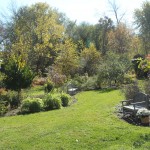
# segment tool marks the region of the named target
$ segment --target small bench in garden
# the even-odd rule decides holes
[[[122,103],[123,116],[127,115],[127,114],[129,115],[136,116],[136,114],[139,109],[143,109],[145,108],[149,110],[150,108],[150,101],[149,97],[150,99],[149,95],[140,92],[136,94],[133,98],[134,99],[125,100],[121,101]]]
[[[69,89],[68,90],[68,94],[72,96],[76,94],[77,92],[77,88],[71,88]]]
[[[76,94],[78,89],[78,87],[77,89],[74,85],[70,84],[67,86],[67,93],[72,96]]]

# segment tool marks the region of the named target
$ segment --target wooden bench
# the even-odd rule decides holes
[[[140,92],[136,94],[133,98],[134,99],[132,99],[121,101],[122,103],[123,116],[125,116],[127,114],[134,116],[135,116],[138,110],[140,109],[147,108],[145,109],[150,109],[150,102],[149,97],[150,99],[149,95]]]

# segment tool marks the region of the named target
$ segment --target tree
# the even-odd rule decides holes
[[[111,53],[107,53],[107,54],[104,58],[100,66],[99,67],[98,77],[98,81],[100,84],[104,84],[110,86],[113,84],[114,85],[116,85],[122,82],[124,78],[124,76],[126,69],[130,64],[129,65],[129,61],[126,56],[121,56],[120,58],[120,56],[110,52]]]
[[[132,34],[131,30],[127,28],[125,24],[121,24],[121,23],[113,30],[111,30],[108,34],[108,42],[109,50],[117,53],[122,54],[127,53],[130,49],[132,38]]]
[[[59,49],[60,49],[59,55],[58,56],[55,62],[55,66],[59,68],[60,71],[61,69],[62,74],[67,76],[67,77],[71,75],[72,76],[74,75],[77,70],[79,66],[79,60],[78,53],[76,51],[76,45],[70,40],[65,40],[64,43],[61,44]]]
[[[112,12],[114,13],[117,24],[118,26],[121,22],[121,21],[123,18],[125,14],[125,12],[121,14],[119,12],[119,5],[118,7],[115,1],[116,0],[113,0],[113,2],[110,0],[108,0],[108,2],[111,8],[112,8]]]
[[[56,10],[53,10],[48,4],[44,3],[37,3],[28,7],[21,7],[16,13],[12,15],[12,20],[7,25],[7,37],[9,40],[9,44],[7,44],[7,50],[9,49],[10,54],[19,55],[24,55],[24,58],[33,69],[37,72],[41,71],[43,72],[45,68],[46,67],[54,62],[54,60],[57,55],[58,49],[57,47],[63,38],[64,27],[60,24],[60,20],[59,19],[60,17]]]
[[[30,68],[29,68],[25,62],[25,61],[22,60],[21,56],[17,58],[13,57],[8,60],[8,62],[5,62],[4,67],[4,73],[6,77],[4,78],[4,82],[6,86],[7,90],[8,89],[14,90],[18,92],[18,104],[20,104],[21,90],[22,88],[26,88],[30,86],[32,82],[34,75]]]
[[[81,24],[76,27],[75,36],[74,35],[74,40],[77,44],[77,41],[82,41],[83,43],[83,44],[82,51],[84,47],[88,47],[87,48],[90,46],[90,42],[92,42],[92,36],[93,30],[93,26],[85,22],[82,22]]]
[[[112,30],[110,29],[113,29],[113,21],[109,18],[106,16],[104,18],[100,18],[99,23],[94,26],[93,36],[93,40],[95,44],[97,50],[101,52],[104,56],[108,50],[108,35],[107,37],[108,33]]]
[[[89,48],[85,48],[81,53],[81,67],[83,68],[84,72],[85,73],[89,73],[87,74],[92,75],[96,74],[99,62],[101,57],[100,58],[100,54],[96,49],[94,45],[95,44],[90,44],[90,47]]]
[[[142,40],[143,41],[143,45],[145,54],[148,54],[150,50],[150,41],[149,43],[150,39],[150,2],[146,1],[145,1],[142,6],[142,8],[138,9],[135,10],[134,16],[135,20],[135,25],[136,23],[138,30],[139,28],[139,33]]]
[[[139,78],[143,77],[144,72],[138,67],[141,61],[145,59],[145,57],[139,54],[137,54],[133,57],[132,61],[135,73],[137,78]]]
[[[131,41],[130,49],[129,54],[130,58],[132,58],[137,54],[138,54],[142,53],[143,49],[142,51],[142,42],[141,38],[137,35],[134,34]]]

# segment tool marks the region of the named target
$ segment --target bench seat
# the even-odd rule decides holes
[[[134,97],[133,99],[127,100],[122,101],[122,105],[123,115],[130,114],[134,115],[135,116],[138,110],[141,109],[145,109],[143,108],[149,109],[150,102],[149,99],[149,95],[148,95],[144,93],[137,93]]]

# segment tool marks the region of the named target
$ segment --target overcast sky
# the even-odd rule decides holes
[[[37,2],[44,2],[48,3],[51,7],[56,8],[61,12],[65,13],[69,19],[70,18],[72,20],[76,20],[78,24],[84,21],[93,24],[97,23],[100,17],[102,17],[105,15],[113,19],[113,13],[111,12],[111,8],[109,4],[108,5],[108,0],[0,0],[0,12],[5,12],[6,14],[9,7],[10,7],[11,1],[12,1],[17,4],[18,7],[24,5],[29,5],[33,4]],[[131,25],[133,20],[133,13],[136,8],[140,8],[144,0],[115,0],[116,3],[119,8],[119,13],[121,14],[125,12],[126,12],[124,19],[125,22]],[[110,0],[112,1],[114,0]]]

